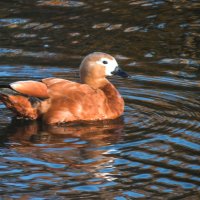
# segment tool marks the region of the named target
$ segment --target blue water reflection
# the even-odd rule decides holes
[[[131,199],[199,199],[200,183],[200,158],[199,154],[200,146],[199,136],[200,124],[200,100],[199,96],[200,86],[200,75],[199,70],[200,62],[199,35],[199,1],[129,0],[125,1],[47,0],[11,0],[0,2],[0,84],[5,85],[17,80],[40,80],[46,77],[55,77],[64,78],[74,81],[79,81],[78,67],[84,55],[96,51],[101,51],[109,53],[116,57],[119,63],[130,75],[129,79],[123,79],[115,77],[108,78],[119,90],[125,100],[125,112],[122,118],[112,122],[76,123],[70,123],[63,126],[46,126],[40,122],[16,121],[12,119],[12,113],[6,109],[4,105],[0,104],[0,195],[2,199],[114,199],[118,200]]]

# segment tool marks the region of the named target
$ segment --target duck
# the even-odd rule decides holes
[[[94,52],[86,56],[82,61],[79,68],[80,82],[75,82],[61,78],[51,77],[45,78],[40,81],[29,80],[25,81],[16,81],[0,88],[0,101],[18,117],[30,120],[34,120],[41,119],[46,124],[57,124],[78,121],[87,121],[110,120],[118,118],[123,115],[124,109],[124,100],[116,88],[107,78],[108,76],[117,75],[126,78],[130,76],[120,68],[115,58],[108,54],[100,52]]]

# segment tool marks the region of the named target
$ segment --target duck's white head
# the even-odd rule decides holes
[[[128,77],[128,74],[119,68],[118,64],[115,58],[108,54],[99,52],[95,52],[86,56],[83,60],[80,66],[80,73],[81,81],[84,83],[91,85],[92,79],[93,81],[93,82],[105,80],[106,76],[118,75],[124,77]]]

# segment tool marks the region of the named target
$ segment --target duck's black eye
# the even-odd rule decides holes
[[[104,60],[103,63],[104,64],[108,64],[108,62]]]

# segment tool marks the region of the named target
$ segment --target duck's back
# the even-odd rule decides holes
[[[59,123],[71,121],[84,120],[99,120],[106,119],[111,117],[110,109],[108,103],[106,95],[101,89],[94,89],[86,84],[82,84],[62,79],[50,78],[52,79],[44,79],[43,82],[47,85],[49,97],[47,100],[42,103],[42,109],[47,110],[43,114],[44,120],[48,123]]]

